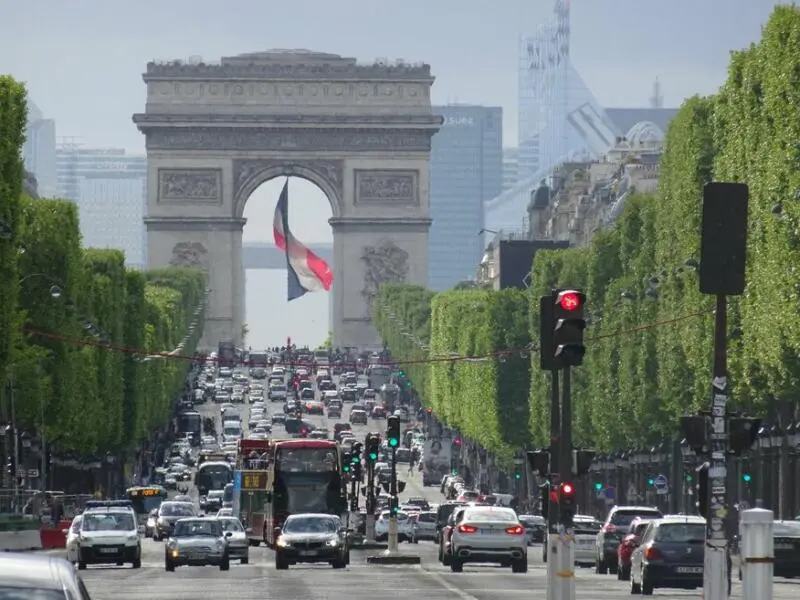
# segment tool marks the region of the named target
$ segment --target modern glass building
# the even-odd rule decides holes
[[[115,248],[124,251],[127,265],[132,268],[144,268],[146,264],[146,232],[143,221],[146,208],[146,184],[147,162],[146,156],[128,154],[124,149],[108,148],[86,148],[76,144],[61,144],[57,151],[57,167],[58,197],[74,202],[78,205],[83,242],[86,247]]]
[[[502,108],[472,105],[453,104],[432,107],[432,112],[443,116],[443,123],[439,132],[433,137],[430,164],[430,214],[433,221],[429,234],[429,287],[436,291],[448,289],[460,282],[474,277],[484,249],[483,236],[479,233],[484,227],[484,202],[501,193],[503,180]]]

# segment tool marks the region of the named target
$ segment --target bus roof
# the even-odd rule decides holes
[[[232,470],[233,466],[229,462],[219,460],[221,461],[205,461],[198,466],[198,470],[202,470],[209,466],[224,466]]]
[[[332,440],[299,439],[290,439],[292,440],[287,440],[275,442],[275,446],[280,449],[285,448],[291,449],[294,448],[333,448],[337,447],[338,443]]]
[[[152,485],[133,486],[126,489],[126,493],[130,493],[132,491],[147,489],[155,489],[166,492],[166,488],[160,485],[154,485],[156,484]]]

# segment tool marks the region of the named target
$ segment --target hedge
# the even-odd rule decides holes
[[[19,158],[23,131],[25,123],[25,89],[8,78],[0,78],[0,216],[12,229],[11,239],[0,239],[0,383],[4,394],[0,418],[11,419],[11,406],[5,393],[10,382],[14,395],[14,419],[18,427],[43,434],[52,452],[85,455],[129,449],[167,424],[172,401],[182,388],[197,341],[202,333],[205,273],[190,269],[163,269],[145,272],[127,271],[121,251],[82,248],[76,205],[58,200],[35,200],[20,196],[22,168]],[[142,360],[142,356],[168,353],[180,345],[180,356]],[[198,324],[190,331],[192,320]]]
[[[708,405],[713,342],[713,299],[699,294],[697,276],[702,188],[709,181],[743,181],[749,185],[751,198],[746,295],[730,299],[729,370],[734,407],[751,414],[774,417],[778,409],[797,414],[800,383],[800,279],[795,266],[800,262],[800,127],[795,108],[800,102],[800,9],[784,6],[775,9],[758,44],[732,55],[728,79],[715,96],[687,99],[669,128],[661,161],[660,185],[656,195],[630,197],[615,226],[599,233],[587,248],[536,253],[527,300],[530,315],[538,315],[538,297],[557,287],[575,286],[587,290],[590,317],[585,364],[573,372],[575,442],[601,450],[641,447],[675,434],[679,416]],[[497,292],[447,292],[433,299],[431,355],[453,350],[463,354],[488,348],[487,324],[502,320],[488,306]],[[431,401],[446,420],[466,432],[474,430],[481,416],[488,447],[495,442],[496,413],[474,405],[468,389],[480,389],[486,405],[499,405],[498,397],[492,396],[495,362],[487,367],[488,380],[476,381],[468,370],[480,365],[460,367],[467,381],[459,382],[439,363],[429,365]],[[534,443],[547,443],[549,416],[549,383],[534,354],[531,359],[529,438]],[[402,355],[401,346],[390,340],[386,323],[377,326],[393,353]],[[538,341],[538,319],[532,318],[525,336]],[[524,339],[522,331],[507,336]]]

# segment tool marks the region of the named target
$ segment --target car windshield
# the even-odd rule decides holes
[[[336,533],[340,526],[338,521],[332,518],[324,517],[299,517],[287,519],[282,532],[289,534],[300,533]]]
[[[655,542],[678,543],[683,544],[693,542],[699,543],[705,541],[706,532],[706,528],[705,524],[699,523],[662,523],[657,529],[655,537]]]
[[[221,528],[220,524],[209,520],[185,520],[177,522],[173,535],[175,537],[183,537],[204,536],[221,537]]]
[[[424,513],[424,512],[419,514],[417,518],[418,522],[422,522],[433,523],[436,521],[436,513]]]
[[[225,518],[220,520],[223,531],[228,532],[240,532],[244,531],[244,530],[238,519],[232,518]]]
[[[66,596],[64,590],[52,589],[45,589],[26,587],[5,586],[0,586],[0,600],[65,600]]]
[[[470,521],[493,522],[510,522],[517,521],[516,514],[510,510],[475,510],[469,512],[465,515],[465,519]]]
[[[83,531],[130,531],[135,529],[133,515],[125,513],[103,514],[90,514],[83,515],[82,526]]]
[[[610,524],[616,525],[617,529],[629,527],[630,523],[637,517],[655,518],[659,518],[662,516],[660,512],[656,511],[637,510],[631,511],[620,510],[615,512],[611,518]]]
[[[185,504],[162,504],[159,512],[160,516],[165,516],[170,517],[177,516],[187,517],[195,515],[192,506]]]

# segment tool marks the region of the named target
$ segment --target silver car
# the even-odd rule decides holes
[[[229,550],[227,540],[233,535],[223,531],[222,524],[217,518],[203,517],[199,518],[187,518],[178,520],[165,546],[165,570],[169,572],[174,571],[176,566],[200,566],[211,565],[218,566],[223,571],[229,570],[230,566]]]
[[[249,563],[249,550],[250,544],[246,532],[239,519],[232,516],[226,516],[218,515],[217,518],[222,525],[222,528],[226,535],[231,534],[227,539],[228,547],[228,555],[231,560],[239,559],[242,565]],[[231,509],[222,509],[226,511]]]
[[[0,557],[0,598],[80,598],[86,600],[91,598],[83,583],[72,565],[64,559],[51,556],[19,553],[2,553]]]
[[[413,523],[413,533],[412,542],[417,543],[421,540],[435,541],[437,532],[436,527],[437,516],[436,512],[428,511],[423,511],[411,516]]]

